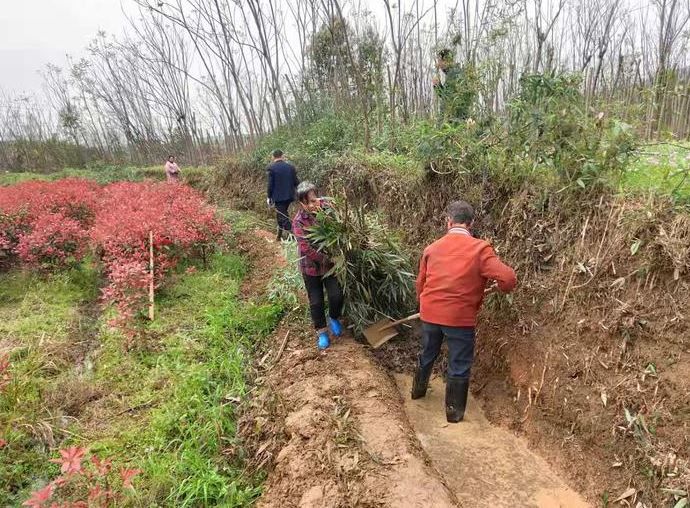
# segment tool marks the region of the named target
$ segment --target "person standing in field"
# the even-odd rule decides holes
[[[444,337],[448,344],[448,365],[445,401],[447,421],[453,423],[461,421],[464,416],[468,395],[471,368],[473,363],[477,315],[483,300],[488,279],[496,281],[498,290],[508,292],[513,290],[517,282],[514,270],[499,260],[491,246],[487,242],[473,237],[470,231],[475,216],[471,206],[463,201],[455,201],[449,205],[447,216],[447,234],[426,248],[421,259],[416,287],[420,305],[423,348],[419,356],[411,393],[412,399],[419,399],[425,396],[435,360],[438,357]]]
[[[282,240],[284,231],[289,235],[292,231],[292,227],[288,210],[290,205],[294,200],[296,189],[299,183],[295,167],[284,159],[284,153],[280,150],[275,150],[272,155],[272,162],[267,169],[267,203],[269,207],[274,207],[276,212],[277,224],[277,240]]]
[[[448,48],[439,50],[437,54],[436,66],[439,72],[433,79],[432,84],[440,102],[441,118],[449,123],[456,124],[468,118],[477,95],[473,68],[471,64],[462,67],[455,63],[453,52]]]
[[[179,182],[180,178],[180,169],[175,160],[175,156],[171,154],[166,162],[165,167],[166,178],[168,182]]]
[[[333,268],[333,264],[326,254],[322,252],[308,239],[309,229],[316,224],[317,213],[328,208],[328,202],[318,197],[316,187],[308,182],[302,182],[297,189],[297,198],[300,208],[293,221],[293,231],[298,244],[299,267],[303,277],[309,300],[311,317],[317,334],[317,347],[322,350],[328,348],[330,344],[329,331],[337,338],[343,334],[340,319],[344,301],[343,292],[339,282],[335,275],[326,275]],[[324,294],[324,287],[328,298],[328,319],[326,318]]]

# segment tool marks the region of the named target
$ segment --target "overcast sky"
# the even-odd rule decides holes
[[[121,0],[0,0],[0,89],[18,91],[29,90],[33,91],[40,90],[42,81],[38,73],[48,62],[63,64],[67,53],[79,56],[100,29],[112,33],[120,33],[126,25],[126,20],[121,8]]]
[[[131,15],[138,13],[131,0],[0,0],[0,91],[21,92],[25,91],[36,92],[41,90],[43,82],[39,72],[48,63],[64,66],[67,54],[76,58],[84,54],[87,46],[100,29],[115,35],[121,35],[129,23],[122,8]],[[385,26],[383,0],[363,0],[363,4],[372,9],[375,17]],[[444,11],[457,0],[439,0],[439,24],[445,18]],[[430,0],[423,2],[424,10],[432,4]]]

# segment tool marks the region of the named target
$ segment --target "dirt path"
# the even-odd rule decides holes
[[[545,462],[528,450],[525,443],[510,433],[490,425],[473,399],[463,425],[448,426],[443,409],[444,385],[439,379],[434,380],[427,398],[415,402],[409,399],[410,376],[391,377],[369,351],[349,337],[338,340],[325,352],[317,351],[308,319],[299,313],[288,315],[268,343],[266,367],[261,368],[257,382],[262,386],[254,397],[265,402],[243,422],[246,428],[264,427],[262,439],[254,448],[255,459],[270,469],[264,492],[258,503],[260,507],[334,508],[356,506],[397,507],[466,507],[586,508],[590,506],[553,473]],[[252,271],[243,291],[245,297],[262,294],[275,268],[285,264],[277,244],[266,232],[256,231],[244,237],[240,245],[251,261]]]
[[[258,507],[330,508],[355,506],[386,507],[452,508],[458,506],[457,501],[436,472],[428,463],[406,419],[398,391],[393,381],[362,346],[349,337],[337,339],[327,351],[319,352],[315,346],[315,337],[303,308],[287,316],[269,340],[263,366],[259,366],[254,399],[257,407],[243,418],[241,427],[250,431],[243,433],[251,446],[252,435],[260,434],[253,447],[254,460],[269,467],[269,474]],[[239,245],[251,262],[251,273],[241,291],[245,298],[257,297],[265,291],[272,274],[284,264],[277,242],[266,232],[258,230],[243,236]]]
[[[549,467],[547,463],[528,449],[524,441],[504,430],[491,425],[484,416],[477,401],[471,398],[468,404],[468,411],[462,424],[448,425],[445,420],[444,403],[445,384],[439,378],[433,378],[426,398],[412,401],[408,396],[411,385],[411,376],[396,375],[396,382],[405,401],[405,410],[419,440],[434,465],[463,506],[481,508],[517,507],[534,508],[586,508],[591,507],[581,496],[567,487]]]
[[[427,465],[407,423],[396,387],[389,377],[372,361],[361,346],[348,338],[342,339],[325,352],[317,352],[308,333],[291,340],[275,372],[269,376],[272,387],[278,393],[284,410],[283,427],[288,439],[275,458],[275,468],[269,475],[265,491],[258,506],[269,507],[297,506],[314,508],[352,506],[427,507],[457,507],[451,494],[433,469]]]

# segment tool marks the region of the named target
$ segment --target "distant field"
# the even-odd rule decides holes
[[[621,190],[636,192],[653,192],[671,195],[683,200],[690,199],[690,142],[673,144],[651,144],[642,146],[621,181]],[[0,172],[0,185],[9,185],[28,180],[56,180],[69,177],[87,178],[104,184],[116,181],[139,181],[147,179],[163,180],[166,174],[161,166],[138,167],[134,166],[106,166],[101,168],[83,169],[68,168],[49,173],[29,172]],[[391,157],[382,152],[375,152],[366,156],[368,163],[401,168],[406,171],[411,171],[418,163],[401,156]],[[210,171],[211,167],[187,167],[182,170],[183,178],[193,185]]]
[[[627,190],[640,191],[652,190],[664,194],[672,194],[679,198],[690,199],[690,143],[682,144],[652,144],[641,147],[639,151],[639,155],[623,178],[623,188]]]
[[[161,180],[165,179],[165,174],[162,166],[148,166],[144,167],[128,166],[106,166],[101,168],[83,169],[68,168],[49,173],[41,172],[0,172],[0,185],[9,185],[28,180],[55,180],[70,177],[84,178],[94,180],[100,183],[109,183],[117,181],[140,181],[146,179],[152,179]],[[192,179],[197,179],[208,171],[208,167],[189,167],[181,169],[183,178]]]

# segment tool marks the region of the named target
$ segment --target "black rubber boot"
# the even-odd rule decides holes
[[[282,241],[283,237],[283,231],[281,227],[278,227],[277,230],[277,241]]]
[[[463,420],[468,396],[469,384],[469,379],[463,378],[448,377],[446,388],[446,396],[445,400],[447,421],[450,423],[456,423]]]
[[[425,396],[427,391],[429,381],[433,368],[433,364],[426,368],[422,369],[418,364],[417,368],[415,372],[411,393],[411,397],[413,400],[421,398]]]

